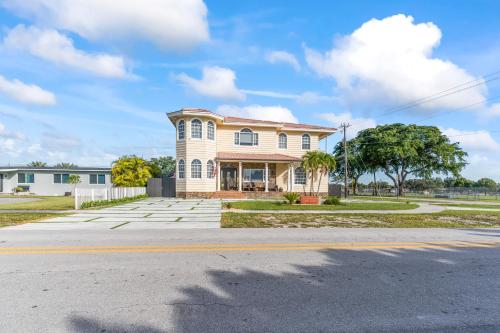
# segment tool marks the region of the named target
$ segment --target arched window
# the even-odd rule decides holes
[[[185,178],[185,163],[183,159],[180,159],[178,163],[178,178],[181,179]]]
[[[304,169],[305,168],[299,167],[294,170],[294,184],[299,185],[305,185],[306,183],[306,173]]]
[[[207,163],[207,178],[211,179],[214,178],[214,162],[211,160],[210,159]]]
[[[191,163],[191,178],[195,178],[198,179],[202,178],[202,164],[200,160],[196,159],[194,159]]]
[[[208,121],[207,126],[207,139],[212,140],[216,139],[215,138],[215,126],[213,122],[212,121]]]
[[[279,136],[279,142],[278,147],[281,149],[287,149],[287,135],[283,133],[280,133]]]
[[[309,150],[311,142],[310,135],[307,134],[303,134],[302,137],[302,149],[305,150]]]
[[[201,139],[202,137],[202,122],[198,119],[193,119],[191,122],[191,138],[197,138]]]
[[[258,133],[253,133],[252,129],[246,128],[245,128],[240,130],[240,132],[235,132],[234,135],[234,143],[235,145],[246,146],[257,146],[258,144]]]
[[[184,140],[185,136],[185,122],[184,120],[180,120],[178,123],[177,127],[178,135],[178,140]]]

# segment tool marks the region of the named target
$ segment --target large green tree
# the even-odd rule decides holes
[[[170,177],[174,175],[176,168],[176,161],[174,157],[168,156],[162,156],[155,158],[151,158],[149,162],[152,170],[153,177]]]
[[[29,167],[47,167],[47,163],[46,162],[38,161],[33,161],[29,163],[26,165]]]
[[[475,182],[474,186],[476,187],[480,187],[493,189],[497,187],[497,186],[496,182],[492,179],[488,178],[482,178]]]
[[[421,126],[396,123],[397,124],[383,125],[361,131],[357,137],[359,144],[363,146],[362,153],[363,160],[369,165],[380,169],[392,180],[399,195],[403,195],[405,182],[409,174],[415,177],[428,178],[437,173],[446,175],[451,174],[457,177],[466,164],[465,158],[468,154],[460,148],[458,143],[451,143],[448,137],[442,134],[438,128],[433,126]]]
[[[358,181],[361,176],[367,172],[371,171],[368,167],[364,162],[362,158],[362,145],[359,145],[359,141],[357,138],[347,141],[348,161],[348,170],[347,174],[351,182],[353,194],[356,194],[356,190],[358,186]],[[343,180],[345,176],[345,151],[344,146],[342,140],[336,144],[333,150],[333,154],[335,158],[336,163],[336,167],[335,178],[339,180]]]
[[[150,164],[145,160],[136,156],[132,155],[130,156],[123,156],[113,163],[112,168],[112,180],[114,185],[122,187],[138,187],[145,186],[148,180],[148,179],[152,177]]]

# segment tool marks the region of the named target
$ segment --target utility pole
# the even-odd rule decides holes
[[[344,155],[344,197],[347,198],[348,196],[348,153],[347,146],[346,133],[346,129],[351,126],[350,124],[346,123],[342,123],[341,126],[343,129],[343,135]]]

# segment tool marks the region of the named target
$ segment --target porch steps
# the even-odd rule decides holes
[[[245,199],[246,197],[244,193],[243,192],[235,191],[221,191],[219,192],[215,192],[212,196],[213,199]]]

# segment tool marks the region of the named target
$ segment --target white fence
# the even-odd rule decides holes
[[[120,199],[129,197],[133,197],[146,194],[146,187],[113,187],[109,188],[96,189],[92,188],[76,188],[74,193],[75,203],[75,209],[80,209],[81,204],[90,201],[105,200],[109,200]]]

